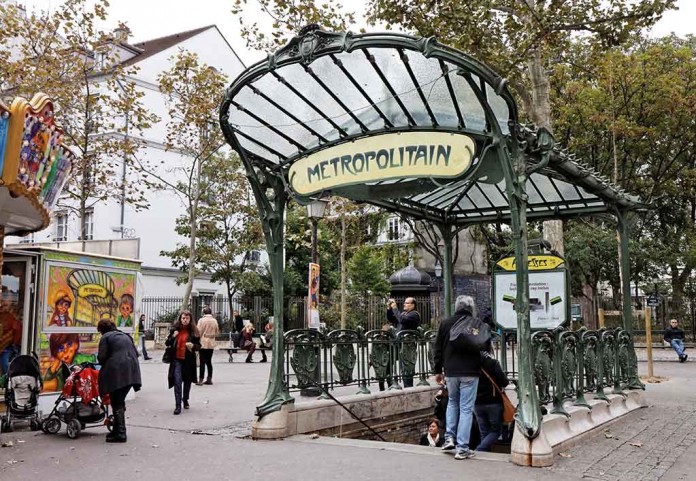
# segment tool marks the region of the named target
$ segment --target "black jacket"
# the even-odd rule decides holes
[[[397,330],[415,330],[420,326],[421,322],[420,314],[415,309],[410,311],[400,311],[397,309],[387,309],[387,318],[389,322],[395,326]]]
[[[444,372],[446,377],[480,376],[481,362],[481,357],[480,353],[473,353],[455,349],[449,339],[449,334],[451,329],[455,322],[465,315],[471,315],[470,311],[462,309],[449,318],[443,320],[439,327],[435,343],[434,352],[434,369],[435,375]]]
[[[124,387],[131,386],[138,392],[142,384],[137,351],[134,345],[131,336],[118,330],[104,333],[100,340],[98,350],[98,360],[101,366],[99,373],[99,389],[100,395],[113,392]]]
[[[669,343],[673,339],[684,339],[685,335],[683,330],[679,328],[672,328],[670,325],[664,332],[664,340]]]
[[[200,350],[200,338],[192,333],[189,333],[188,343],[189,342],[193,343],[193,349],[191,350],[186,349],[182,369],[182,380],[185,382],[194,382],[197,380],[196,375],[196,358],[195,351]],[[174,377],[175,355],[172,356],[172,361],[169,365],[168,378],[168,387],[171,389],[174,385]],[[173,336],[174,329],[170,329],[170,333],[165,343],[166,346],[176,350],[176,337]]]
[[[496,404],[501,404],[502,400],[497,389],[495,389],[486,375],[482,373],[479,379],[476,401],[476,405]],[[491,376],[499,388],[502,389],[510,383],[499,362],[489,354],[485,352],[481,354],[482,364],[482,369]]]

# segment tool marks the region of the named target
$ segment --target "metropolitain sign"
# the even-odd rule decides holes
[[[289,173],[289,181],[294,191],[301,195],[307,195],[339,187],[394,179],[413,178],[453,178],[461,176],[471,167],[475,151],[475,144],[473,139],[465,135],[445,132],[410,132],[406,133],[390,133],[361,138],[325,149],[296,160],[291,167]]]

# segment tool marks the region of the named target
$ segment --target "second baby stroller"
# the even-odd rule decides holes
[[[12,360],[9,365],[5,383],[5,397],[6,411],[0,420],[0,432],[12,432],[14,420],[28,420],[33,431],[38,430],[40,423],[40,416],[38,410],[38,398],[42,385],[39,363],[35,356],[28,355],[19,355]]]
[[[84,428],[105,425],[110,432],[113,424],[113,415],[109,415],[108,398],[99,398],[98,379],[98,369],[90,362],[70,367],[70,373],[52,411],[42,423],[40,428],[47,434],[57,434],[61,427],[61,423],[65,423],[67,436],[72,439],[76,438]]]

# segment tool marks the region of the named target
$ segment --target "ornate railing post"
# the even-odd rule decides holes
[[[565,398],[566,384],[564,377],[564,349],[562,336],[567,332],[563,327],[558,327],[552,333],[554,344],[553,358],[554,376],[554,383],[553,406],[551,412],[555,414],[562,414],[569,417],[569,413],[564,409],[563,402]]]
[[[368,344],[364,328],[362,326],[358,326],[356,330],[358,337],[357,343],[358,347],[358,354],[360,361],[358,364],[358,375],[360,379],[360,386],[357,394],[370,394],[371,392],[368,387],[369,370],[368,355]]]
[[[576,397],[574,404],[580,406],[591,408],[584,395],[585,389],[584,385],[585,381],[585,374],[586,356],[585,343],[583,339],[583,335],[586,331],[586,327],[582,327],[579,331],[574,333],[577,342],[576,346],[577,362]]]
[[[535,383],[538,390],[538,396],[540,404],[545,404],[552,401],[552,397],[550,391],[554,374],[553,364],[553,358],[554,344],[551,336],[548,331],[538,331],[533,334],[532,339],[532,344],[534,356],[534,371]]]
[[[418,355],[417,353],[418,363],[419,379],[418,386],[429,386],[430,384],[427,380],[427,375],[430,370],[429,370],[427,366],[428,362],[427,355],[427,344],[426,340],[424,336],[424,331],[422,327],[418,327],[417,331],[418,335],[417,340]]]

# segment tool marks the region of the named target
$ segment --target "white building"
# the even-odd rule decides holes
[[[176,286],[175,279],[183,274],[172,267],[171,260],[159,253],[164,250],[173,250],[178,242],[188,242],[174,232],[175,220],[185,212],[185,204],[176,194],[167,189],[148,193],[149,209],[140,212],[116,198],[107,202],[96,204],[87,215],[87,241],[79,241],[80,220],[73,212],[56,210],[49,228],[21,239],[8,237],[7,244],[48,243],[72,250],[83,250],[139,259],[143,261],[144,289],[143,296],[175,296],[183,294],[184,286]],[[171,68],[171,59],[182,50],[196,53],[200,61],[227,75],[231,82],[244,68],[243,63],[215,25],[138,43],[128,43],[128,30],[117,28],[110,43],[104,45],[94,52],[95,62],[108,62],[116,57],[125,66],[138,66],[137,74],[124,80],[134,83],[144,94],[142,101],[145,108],[159,117],[160,121],[142,134],[143,147],[137,155],[153,165],[158,165],[158,174],[170,180],[176,179],[175,167],[187,161],[180,153],[166,152],[164,143],[167,129],[168,112],[164,97],[158,89],[158,76]],[[210,276],[200,275],[194,283],[194,292],[204,296],[224,293],[223,286],[209,282]],[[134,172],[123,171],[123,175],[131,181],[136,181]]]

